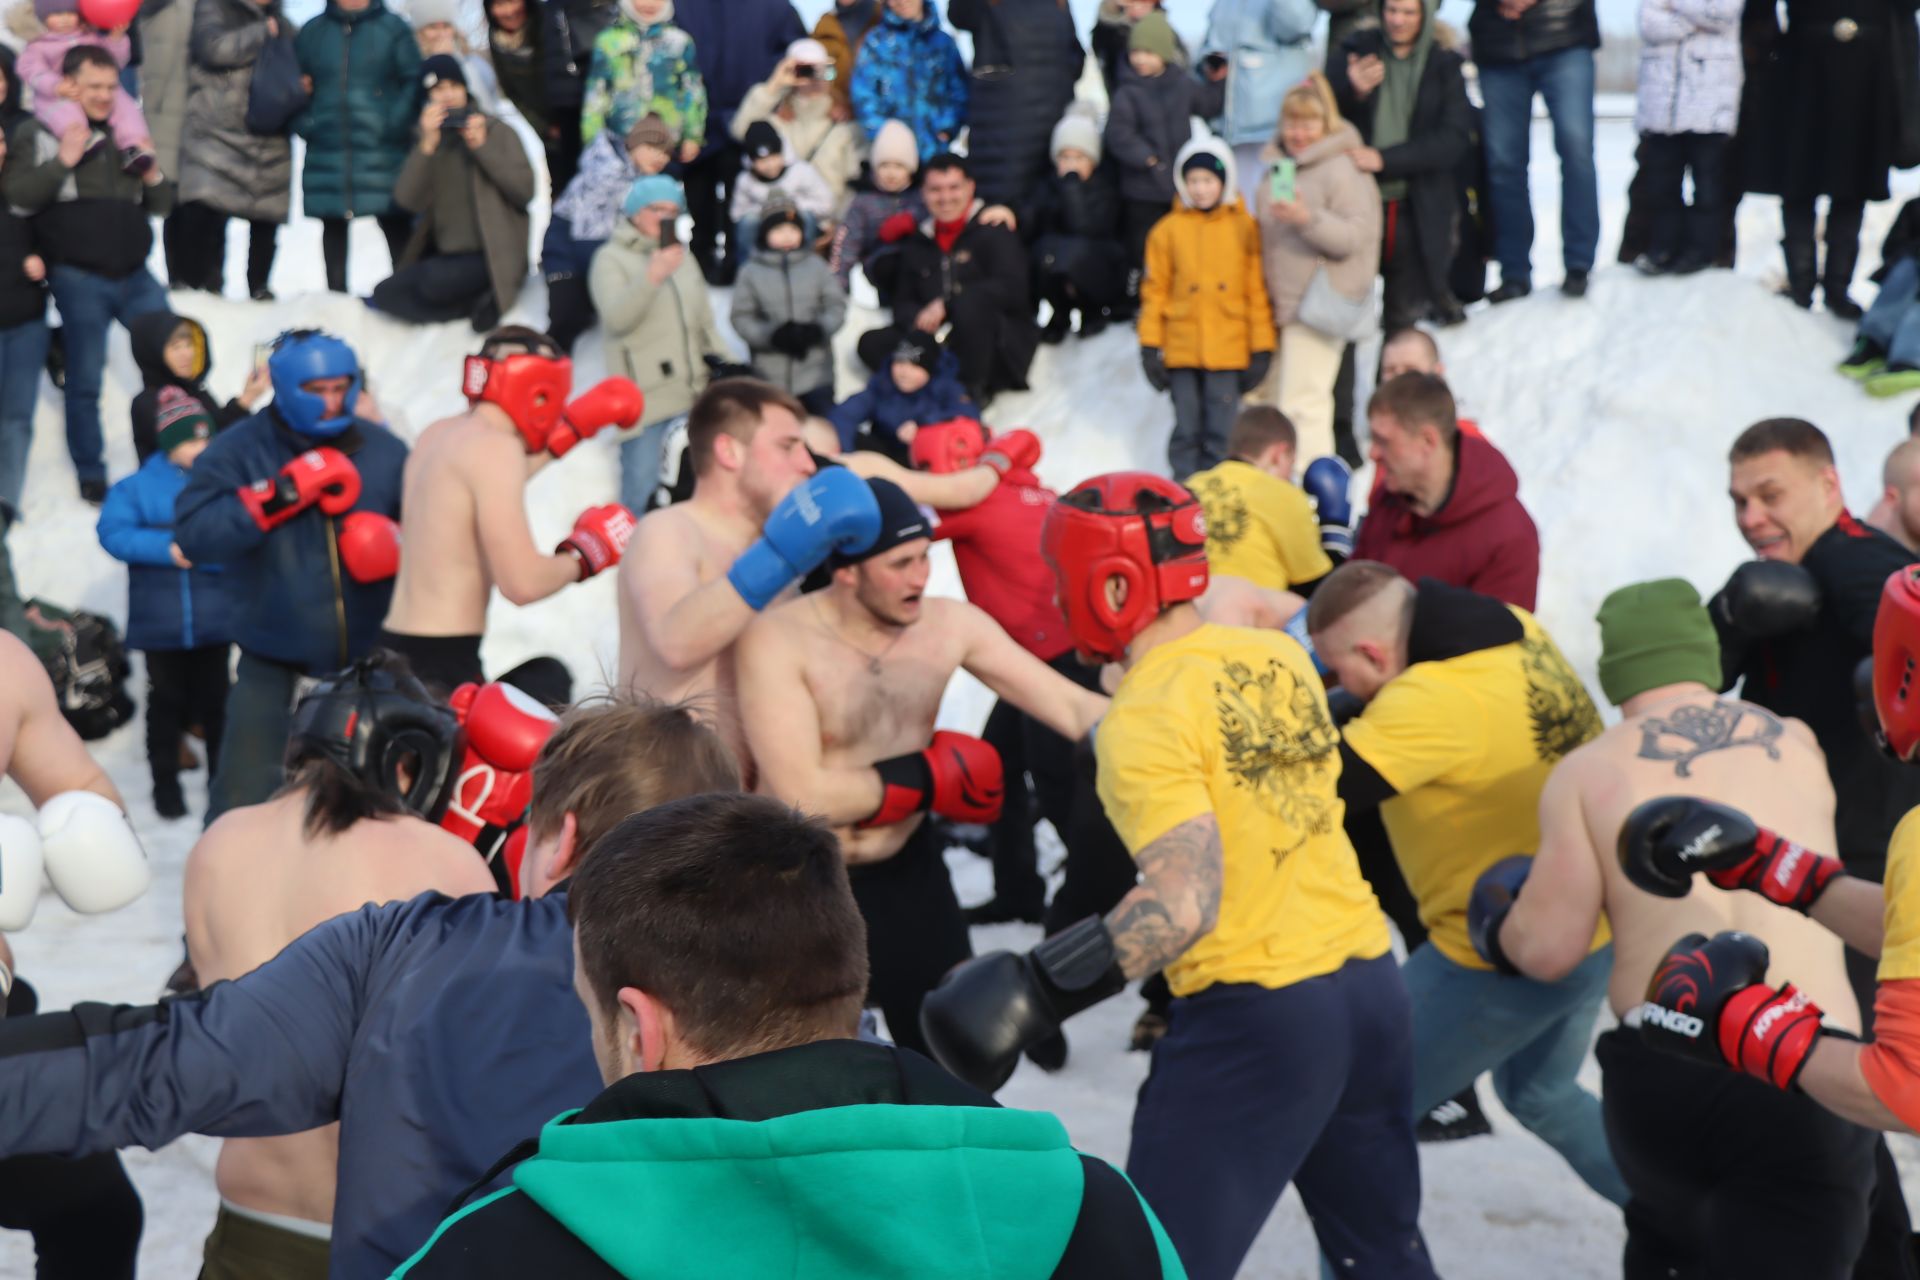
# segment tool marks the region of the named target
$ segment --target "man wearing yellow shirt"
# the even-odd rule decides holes
[[[1227,460],[1188,479],[1186,485],[1205,510],[1207,526],[1207,563],[1213,577],[1237,577],[1273,591],[1306,589],[1333,569],[1312,504],[1304,491],[1291,483],[1296,457],[1296,430],[1280,410],[1265,405],[1243,408],[1229,435]]]
[[[1206,624],[1192,603],[1208,585],[1203,511],[1183,487],[1148,473],[1117,473],[1088,480],[1056,503],[1041,537],[1081,659],[1122,664],[1125,673],[1095,740],[1101,803],[1138,865],[1140,882],[1106,917],[1087,917],[1023,956],[1002,951],[959,966],[925,1002],[922,1026],[939,1061],[976,1086],[998,1088],[1026,1046],[1056,1031],[1063,1020],[1162,968],[1176,997],[1134,1116],[1128,1172],[1157,1214],[1194,1280],[1230,1280],[1288,1183],[1296,1181],[1325,1254],[1367,1280],[1428,1280],[1434,1273],[1418,1229],[1419,1174],[1411,1111],[1410,1011],[1382,916],[1343,833],[1339,752],[1322,685],[1303,647],[1282,633]]]
[[[1599,1101],[1577,1084],[1613,960],[1604,924],[1592,935],[1586,958],[1561,981],[1549,984],[1498,973],[1475,952],[1467,933],[1467,907],[1476,879],[1494,863],[1539,846],[1539,798],[1554,764],[1602,730],[1598,710],[1556,646],[1529,614],[1500,601],[1427,578],[1417,588],[1384,563],[1353,560],[1326,578],[1308,607],[1308,626],[1321,660],[1365,709],[1342,728],[1340,795],[1349,808],[1379,806],[1391,844],[1430,937],[1407,958],[1402,972],[1413,1001],[1414,1110],[1421,1114],[1492,1070],[1497,1094],[1520,1123],[1555,1148],[1590,1187],[1617,1205],[1628,1195],[1608,1148]]]

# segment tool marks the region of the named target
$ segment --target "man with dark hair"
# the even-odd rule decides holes
[[[747,770],[749,756],[733,703],[733,646],[754,617],[835,551],[854,551],[871,541],[879,517],[866,484],[842,467],[817,472],[802,431],[806,411],[792,395],[756,379],[726,379],[715,382],[697,400],[689,417],[687,455],[696,481],[691,499],[652,512],[638,522],[618,582],[620,633],[619,686],[663,699],[718,703],[704,707]]]
[[[536,1150],[517,1149],[512,1187],[454,1214],[396,1278],[552,1276],[582,1280],[666,1270],[687,1274],[954,1275],[1009,1277],[1167,1277],[1183,1272],[1146,1204],[1113,1167],[1075,1151],[1054,1116],[1006,1109],[910,1052],[854,1039],[867,973],[862,927],[833,832],[766,797],[715,795],[682,800],[627,819],[576,876],[570,901],[578,959],[574,984],[593,1024],[593,1042],[607,1090],[579,1111],[542,1129]]]
[[[153,242],[149,216],[166,216],[174,205],[174,186],[153,166],[138,176],[124,169],[118,148],[111,144],[108,120],[120,82],[120,67],[104,48],[86,43],[69,49],[62,63],[61,92],[79,103],[87,126],[58,138],[31,114],[21,116],[8,141],[9,156],[0,184],[8,206],[30,218],[37,252],[46,260],[48,282],[62,318],[66,359],[65,406],[67,445],[83,499],[98,506],[108,489],[99,408],[110,324],[167,308],[166,294],[145,266]]]
[[[188,957],[201,985],[237,978],[270,959],[309,928],[368,903],[402,902],[432,890],[454,896],[492,891],[494,880],[472,846],[433,824],[458,765],[459,725],[394,655],[377,649],[360,663],[313,688],[296,707],[285,758],[287,780],[272,800],[230,810],[210,826],[188,856],[182,892]],[[224,1144],[214,1174],[222,1205],[205,1249],[205,1280],[241,1280],[266,1267],[276,1276],[325,1280],[338,1158],[338,1129],[330,1126],[281,1137],[231,1140]]]
[[[528,848],[518,878],[524,901],[479,893],[455,899],[432,893],[339,916],[307,932],[254,971],[158,1007],[122,1009],[85,1003],[70,1011],[0,1022],[0,1153],[86,1154],[134,1144],[157,1148],[189,1131],[230,1138],[282,1135],[341,1121],[328,1275],[336,1280],[388,1275],[426,1239],[452,1199],[489,1173],[500,1152],[600,1088],[589,1022],[571,987],[575,965],[566,907],[567,879],[625,817],[673,799],[739,787],[732,752],[685,708],[615,700],[570,710],[542,747],[533,769]]]

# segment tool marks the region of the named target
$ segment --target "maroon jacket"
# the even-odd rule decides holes
[[[1487,595],[1531,611],[1535,608],[1539,571],[1539,540],[1536,527],[1517,497],[1518,477],[1504,456],[1481,435],[1462,432],[1457,436],[1454,488],[1433,516],[1414,514],[1405,496],[1379,490],[1357,532],[1353,558],[1387,562],[1413,582],[1426,577]]]

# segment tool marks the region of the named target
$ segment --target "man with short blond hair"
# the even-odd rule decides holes
[[[1909,437],[1891,450],[1884,464],[1882,473],[1883,489],[1881,497],[1867,516],[1867,523],[1894,538],[1910,551],[1920,548],[1920,439]]]

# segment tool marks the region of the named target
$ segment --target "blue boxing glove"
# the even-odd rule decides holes
[[[1302,607],[1280,628],[1283,632],[1298,641],[1305,650],[1313,663],[1317,672],[1324,677],[1328,672],[1328,668],[1318,655],[1307,628],[1307,609]]]
[[[738,557],[728,572],[728,579],[752,609],[761,610],[791,584],[822,563],[832,552],[853,553],[872,545],[880,530],[879,506],[868,483],[843,466],[831,466],[800,483],[784,497],[767,518],[761,538]]]
[[[1315,459],[1303,472],[1301,486],[1314,502],[1324,550],[1339,563],[1350,557],[1353,549],[1352,508],[1349,493],[1352,474],[1347,464],[1335,455]]]
[[[1500,860],[1485,870],[1475,882],[1468,903],[1468,934],[1475,951],[1503,974],[1520,976],[1519,971],[1507,957],[1500,943],[1499,931],[1530,873],[1533,860],[1532,855],[1515,855]]]

